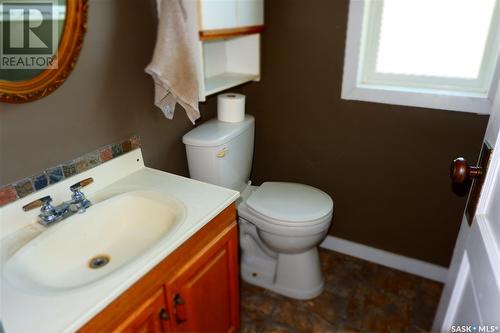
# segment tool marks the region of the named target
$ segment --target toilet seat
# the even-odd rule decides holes
[[[332,218],[332,214],[327,215],[323,218],[316,221],[311,221],[300,224],[289,225],[283,224],[283,222],[266,217],[250,209],[243,201],[238,207],[238,213],[239,217],[255,225],[259,229],[276,234],[293,237],[308,236],[324,232],[328,227]]]
[[[333,207],[333,202],[329,195],[322,191],[311,186],[296,183],[280,182],[264,182],[246,201],[247,206],[255,212],[273,220],[278,224],[293,226],[308,225],[332,213]]]
[[[238,212],[241,217],[253,223],[263,230],[274,233],[292,236],[309,235],[324,232],[326,227],[329,225],[333,212],[333,202],[327,194],[320,190],[307,185],[293,183],[275,182],[265,182],[258,188],[243,202],[238,206]]]

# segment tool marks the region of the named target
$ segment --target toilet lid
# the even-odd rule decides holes
[[[264,182],[246,201],[247,206],[261,214],[274,219],[289,222],[300,222],[311,221],[322,218],[332,212],[333,206],[333,202],[329,195],[322,191],[313,187],[306,185],[294,183],[276,182]]]

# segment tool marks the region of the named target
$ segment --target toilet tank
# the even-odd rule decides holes
[[[253,156],[254,138],[254,117],[247,114],[242,122],[234,123],[222,122],[215,119],[210,120],[197,127],[184,135],[183,139],[186,149],[190,177],[194,179],[232,189],[242,191],[245,187],[249,180]]]

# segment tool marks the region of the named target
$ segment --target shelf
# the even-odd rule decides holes
[[[265,27],[262,25],[256,26],[242,27],[227,29],[207,30],[203,30],[199,32],[199,36],[202,41],[206,40],[223,39],[232,38],[252,34],[261,33]]]
[[[205,101],[207,96],[212,95],[227,89],[252,81],[258,81],[260,78],[260,34],[252,34],[250,35],[240,36],[228,39],[216,40],[198,41],[199,57],[199,67],[198,72],[199,78],[199,101]]]
[[[247,82],[254,81],[259,79],[259,75],[254,74],[250,74],[232,73],[228,72],[224,73],[205,78],[205,93],[207,96],[224,90],[233,87],[240,85]]]

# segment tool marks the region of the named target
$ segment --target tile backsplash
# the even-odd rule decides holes
[[[140,140],[138,136],[133,136],[118,143],[111,144],[100,148],[92,152],[86,154],[80,157],[59,165],[52,167],[46,169],[33,176],[19,180],[11,184],[0,186],[0,207],[17,200],[57,182],[90,169],[132,150],[140,147]]]

